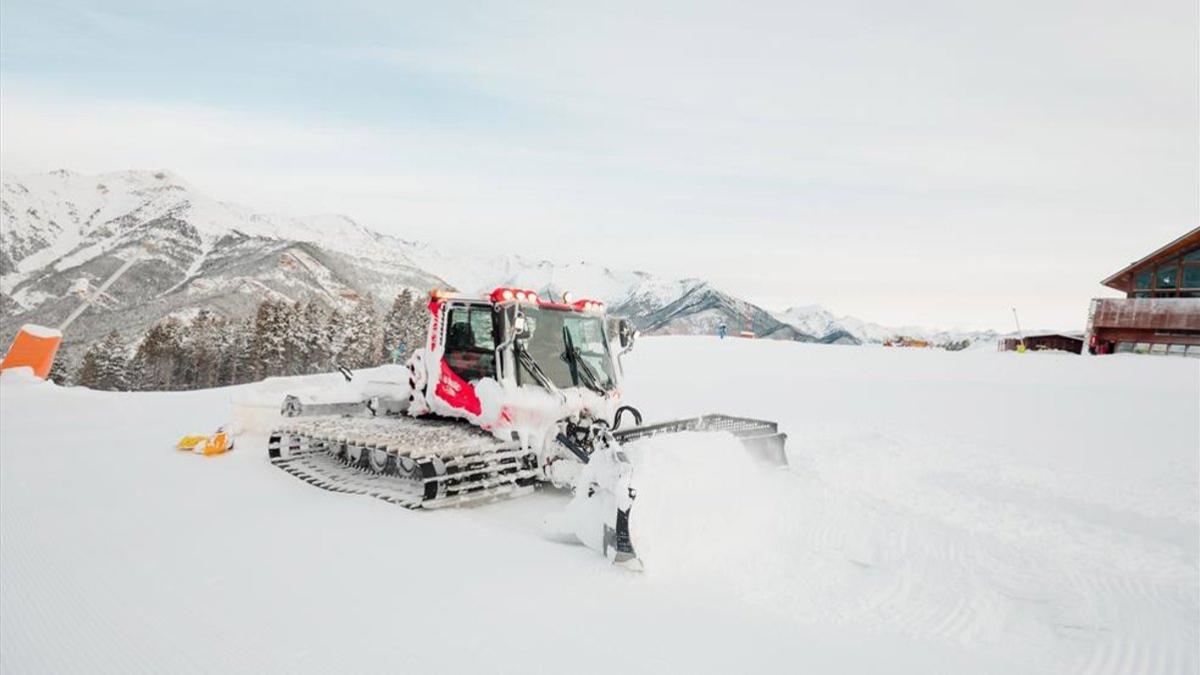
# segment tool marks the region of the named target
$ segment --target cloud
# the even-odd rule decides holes
[[[351,2],[327,23],[314,22],[307,5],[264,12],[230,8],[238,26],[196,26],[164,9],[152,20],[125,12],[103,17],[103,30],[171,35],[146,55],[137,40],[121,40],[96,56],[147,69],[128,82],[96,69],[104,88],[79,86],[78,62],[61,72],[10,72],[21,59],[6,58],[2,99],[3,169],[168,167],[214,195],[269,210],[344,212],[390,233],[448,244],[465,241],[565,259],[589,258],[679,275],[702,276],[775,307],[815,301],[877,321],[995,325],[1015,302],[1036,305],[1030,325],[1075,326],[1100,277],[1197,223],[1198,213],[1196,6],[1188,1],[1137,5],[1104,2],[916,3],[652,3],[405,6]],[[185,100],[176,94],[182,81],[194,87]],[[154,71],[158,51],[170,69]]]

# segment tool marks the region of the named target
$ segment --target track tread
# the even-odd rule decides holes
[[[295,477],[327,491],[368,496],[408,508],[437,508],[465,505],[533,492],[538,473],[531,452],[506,444],[487,433],[457,421],[400,417],[370,418],[326,417],[290,420],[270,435],[271,462]],[[389,455],[382,472],[373,469],[366,453],[384,448]],[[353,463],[346,459],[346,445],[357,450],[359,461]]]

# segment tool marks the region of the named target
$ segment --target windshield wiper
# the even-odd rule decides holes
[[[524,346],[518,341],[516,350],[518,361],[532,374],[534,378],[542,387],[555,394],[561,399],[565,398],[561,392],[545,374],[536,361]]]
[[[582,356],[580,350],[576,348],[567,326],[563,326],[564,341],[566,348],[565,356],[575,372],[577,381],[582,379],[584,386],[603,396],[607,391],[600,385],[600,378],[593,368]],[[579,377],[581,373],[583,377]]]

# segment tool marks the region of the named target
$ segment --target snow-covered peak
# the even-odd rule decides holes
[[[210,197],[171,171],[151,169],[88,174],[59,170],[41,174],[0,176],[0,292],[6,296],[8,313],[32,312],[45,302],[62,297],[70,275],[90,275],[94,284],[110,263],[96,264],[86,274],[78,271],[108,255],[123,260],[140,244],[153,253],[165,282],[156,297],[202,288],[262,289],[265,278],[273,288],[292,289],[316,285],[323,294],[335,299],[368,296],[385,300],[401,286],[419,289],[444,282],[465,293],[481,294],[501,285],[528,288],[551,297],[570,291],[576,296],[603,300],[617,313],[682,332],[703,332],[722,322],[749,326],[758,334],[823,338],[844,333],[864,342],[879,342],[898,334],[921,336],[943,334],[922,329],[891,328],[832,313],[819,305],[797,305],[775,315],[702,279],[675,279],[583,260],[560,262],[501,252],[480,254],[475,248],[440,247],[378,233],[348,217],[332,214],[300,217],[259,212]],[[282,260],[241,258],[295,243],[316,244],[314,252],[292,251]],[[254,278],[213,279],[215,267],[257,270]],[[326,268],[320,252],[342,254],[343,262],[330,262],[337,270]],[[302,283],[296,277],[307,274],[313,278]]]
[[[840,329],[838,319],[830,312],[819,305],[803,305],[789,308],[775,315],[777,319],[784,323],[791,325],[806,333],[817,336],[825,336]]]
[[[926,340],[936,343],[966,339],[973,341],[994,341],[998,335],[992,331],[957,331],[910,325],[902,326],[886,326],[845,315],[839,316],[819,305],[799,305],[774,314],[776,319],[809,334],[822,337],[845,333],[864,343],[880,343],[899,336],[904,336]]]
[[[6,296],[6,314],[32,310],[62,295],[60,274],[71,274],[108,255],[126,260],[133,250],[146,250],[159,267],[154,274],[172,277],[161,293],[176,291],[208,274],[209,253],[221,247],[220,259],[229,262],[230,246],[247,239],[259,241],[242,253],[272,242],[316,244],[319,249],[349,256],[371,271],[359,281],[357,290],[338,289],[348,297],[361,293],[383,296],[397,291],[393,282],[403,277],[416,288],[424,284],[426,277],[405,258],[403,242],[393,241],[342,215],[321,215],[301,217],[258,213],[248,208],[215,200],[175,174],[164,170],[136,170],[91,174],[60,170],[42,174],[20,175],[6,174],[0,178],[0,292]],[[320,266],[308,265],[310,271]]]
[[[685,281],[662,278],[643,271],[618,269],[586,261],[559,263],[543,259],[531,259],[518,254],[504,254],[489,256],[451,253],[419,242],[392,240],[412,263],[452,283],[459,290],[469,293],[485,293],[498,286],[509,286],[532,289],[547,296],[557,296],[568,290],[577,296],[597,299],[614,306],[635,302],[661,306],[679,296],[687,286]]]

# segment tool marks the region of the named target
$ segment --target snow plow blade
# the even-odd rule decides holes
[[[287,395],[282,403],[281,412],[282,417],[306,417],[329,416],[370,415],[374,413],[368,400],[356,400],[337,402],[304,403],[299,397],[292,395]]]
[[[786,451],[787,435],[778,431],[778,423],[762,420],[718,414],[709,414],[701,416],[616,430],[612,432],[615,439],[623,444],[657,435],[686,432],[727,432],[737,437],[752,455],[769,464],[782,467],[788,466]]]

